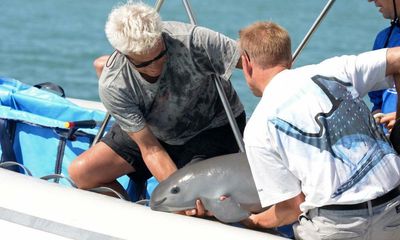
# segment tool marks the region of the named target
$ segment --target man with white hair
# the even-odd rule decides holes
[[[236,41],[216,32],[202,27],[176,22],[162,22],[158,13],[152,8],[142,3],[129,2],[112,10],[106,23],[105,32],[110,43],[116,50],[108,59],[101,74],[99,88],[100,97],[105,107],[117,122],[103,139],[73,161],[69,168],[69,174],[78,187],[85,189],[103,185],[119,188],[115,179],[127,173],[136,182],[144,181],[153,174],[159,182],[163,180],[197,156],[206,158],[235,152],[239,150],[215,85],[215,78],[223,78],[222,84],[239,127],[243,131],[246,119],[243,106],[229,80],[235,66],[241,66],[239,61],[240,55]],[[104,65],[98,60],[97,72]]]

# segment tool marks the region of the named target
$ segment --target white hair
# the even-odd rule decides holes
[[[159,42],[162,32],[162,25],[160,16],[155,9],[141,2],[133,3],[135,2],[130,1],[113,9],[109,15],[105,28],[105,32],[109,42],[116,49],[124,54],[128,54],[132,53],[137,54],[145,54]]]

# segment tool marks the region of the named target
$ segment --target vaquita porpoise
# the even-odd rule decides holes
[[[197,199],[201,200],[206,210],[211,211],[218,220],[228,223],[237,222],[245,219],[252,213],[260,212],[262,209],[254,182],[245,153],[236,153],[216,157],[188,164],[174,173],[168,178],[160,183],[155,189],[151,195],[150,206],[152,210],[168,212],[173,212],[195,208],[195,203]],[[220,196],[226,196],[225,200],[220,200]]]

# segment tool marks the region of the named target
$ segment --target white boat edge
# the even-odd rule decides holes
[[[0,199],[0,234],[8,239],[94,239],[99,240],[108,239],[137,239],[141,237],[182,240],[197,239],[257,239],[272,240],[284,238],[270,234],[232,226],[209,220],[169,213],[153,211],[148,207],[123,200],[50,182],[0,168],[0,191],[3,195]]]

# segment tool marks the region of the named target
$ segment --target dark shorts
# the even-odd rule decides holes
[[[194,137],[183,145],[171,145],[159,140],[162,145],[175,163],[178,168],[180,168],[195,158],[199,157],[204,158],[208,158],[221,155],[238,152],[239,148],[236,141],[232,130],[230,124],[226,124],[226,125],[204,131]],[[133,180],[136,182],[141,182],[153,176],[147,168],[141,156],[140,150],[135,142],[115,123],[110,130],[101,141],[105,143],[115,151],[119,155],[135,168],[136,171],[128,175]],[[235,119],[242,134],[246,123],[246,117],[244,112]]]

